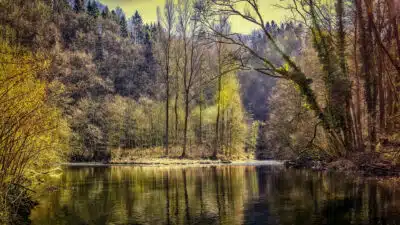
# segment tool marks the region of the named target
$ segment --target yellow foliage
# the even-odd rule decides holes
[[[224,145],[223,143],[223,149],[226,154],[232,156],[240,153],[244,148],[245,139],[247,132],[247,125],[245,121],[245,115],[240,95],[240,86],[237,78],[235,73],[231,73],[222,77],[222,84],[221,97],[220,101],[222,117],[225,124],[223,127],[227,131],[223,132],[227,137],[222,138],[228,139]]]
[[[222,79],[223,87],[221,91],[221,97],[220,102],[221,100],[221,106],[222,110],[223,110],[229,107],[236,106],[237,104],[241,104],[240,96],[239,92],[240,86],[239,88],[239,83],[235,76],[237,75],[234,73],[232,73],[222,77]]]
[[[62,151],[66,149],[68,145],[69,128],[66,121],[62,120],[60,111],[48,103],[47,83],[37,78],[38,73],[47,69],[50,63],[42,54],[35,54],[10,46],[6,41],[0,41],[0,127],[0,153],[1,169],[0,183],[3,188],[6,183],[13,183],[24,184],[27,178],[35,177],[52,167],[54,163],[59,162]]]

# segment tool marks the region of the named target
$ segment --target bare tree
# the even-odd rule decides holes
[[[329,137],[330,145],[337,155],[344,154],[343,150],[348,147],[346,137],[343,132],[343,127],[338,128],[336,123],[332,122],[332,114],[322,109],[321,105],[317,101],[316,95],[311,87],[312,80],[308,78],[300,67],[296,63],[280,46],[278,41],[268,29],[262,14],[257,0],[216,0],[210,1],[204,0],[201,6],[202,23],[203,21],[216,37],[223,37],[217,41],[224,43],[235,45],[243,49],[254,59],[259,62],[252,65],[246,65],[254,70],[266,75],[292,81],[298,86],[301,93],[305,99],[310,109],[314,111],[315,115],[320,121]],[[231,17],[241,18],[257,26],[257,27],[266,38],[274,51],[282,58],[283,64],[274,62],[266,56],[257,52],[243,36],[243,35],[231,32],[225,34],[211,25],[218,19],[220,15]],[[309,12],[315,12],[319,9],[309,9]],[[310,1],[310,5],[313,6],[312,1]],[[319,43],[322,45],[325,43]]]
[[[194,9],[195,0],[179,0],[177,9],[178,15],[178,27],[177,29],[181,45],[177,47],[182,49],[182,62],[179,63],[180,70],[182,74],[183,83],[184,105],[184,134],[182,158],[187,156],[187,142],[189,118],[189,108],[192,98],[191,93],[195,83],[198,82],[202,68],[204,56],[204,46],[201,42],[201,39],[199,35],[200,28],[199,17],[198,13]]]
[[[221,148],[221,142],[223,138],[223,135],[220,131],[221,119],[221,115],[225,114],[221,110],[221,93],[223,89],[222,78],[223,76],[240,68],[240,65],[236,64],[234,50],[228,44],[224,43],[222,36],[218,36],[213,40],[214,42],[215,50],[214,54],[216,58],[214,64],[215,77],[217,78],[217,97],[216,101],[217,109],[217,113],[215,125],[215,139],[213,149],[213,153],[212,158],[216,159],[218,152]],[[223,34],[229,34],[230,30],[230,26],[228,21],[228,17],[220,15],[217,24],[213,25],[214,29]]]
[[[172,33],[174,28],[175,18],[175,6],[173,0],[166,0],[164,8],[164,15],[162,18],[161,13],[159,8],[157,8],[158,19],[159,29],[159,43],[161,46],[163,56],[161,60],[164,68],[164,76],[166,88],[165,114],[165,138],[164,143],[165,151],[165,155],[168,156],[169,152],[169,114],[170,92],[170,67],[171,55]]]

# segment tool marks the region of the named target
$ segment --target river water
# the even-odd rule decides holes
[[[44,193],[40,198],[40,205],[34,209],[30,217],[34,225],[82,225],[87,224],[106,225],[187,225],[259,225],[263,224],[278,225],[294,225],[333,224],[337,225],[356,224],[375,224],[400,225],[400,191],[395,188],[377,185],[375,181],[366,181],[353,177],[347,177],[340,174],[287,169],[280,165],[228,165],[224,166],[177,167],[103,166],[65,166],[63,175],[57,182],[58,190]]]

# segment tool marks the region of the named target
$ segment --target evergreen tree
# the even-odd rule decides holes
[[[118,18],[118,17],[115,10],[112,10],[111,12],[111,16],[112,20],[113,20],[119,24],[120,22],[120,18]]]
[[[126,38],[127,37],[128,37],[127,23],[125,18],[124,15],[121,19],[119,25],[120,23],[120,34],[121,36]]]
[[[143,30],[143,22],[142,18],[137,10],[134,15],[132,17],[132,27],[133,25],[132,37],[134,40],[135,44],[142,44],[143,42],[144,37]]]
[[[86,8],[87,13],[90,15],[90,14],[93,10],[92,9],[92,5],[91,1],[88,1]]]
[[[82,0],[75,0],[74,3],[74,8],[73,8],[76,13],[82,12],[84,10],[83,5],[83,4]]]
[[[110,12],[107,6],[103,9],[103,10],[101,14],[102,18],[105,19],[109,18],[110,14]]]
[[[142,36],[142,43],[146,45],[152,44],[150,43],[152,35],[151,33],[152,31],[151,32],[151,27],[147,24],[146,23],[143,27]]]
[[[87,7],[87,13],[91,16],[95,18],[97,18],[98,17],[100,13],[96,3],[95,1],[89,1]]]
[[[96,1],[95,0],[92,4],[94,15],[96,18],[100,15],[100,10],[99,9]]]
[[[133,20],[133,24],[138,26],[142,26],[143,22],[142,18],[138,11],[136,9],[134,16],[132,18]]]

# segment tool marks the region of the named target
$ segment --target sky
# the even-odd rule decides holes
[[[157,18],[157,14],[156,12],[157,6],[163,7],[165,3],[165,0],[100,0],[101,3],[108,5],[110,10],[115,8],[118,6],[122,8],[126,12],[127,17],[131,17],[137,9],[145,22],[156,22]],[[273,6],[275,4],[282,4],[283,0],[259,0],[260,9],[265,21],[275,20],[277,22],[283,21],[285,18],[285,14],[287,15],[289,14],[285,10],[279,9]],[[244,33],[250,33],[254,28],[254,26],[240,18],[232,18],[231,23],[233,32]]]

